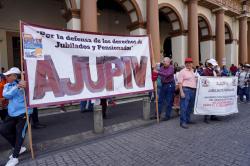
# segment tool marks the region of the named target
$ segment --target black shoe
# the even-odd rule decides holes
[[[150,120],[154,120],[157,119],[157,116],[152,116],[154,117],[150,117]]]
[[[188,122],[186,123],[188,124],[196,124],[196,122],[190,121]]]
[[[204,123],[209,124],[209,123],[208,119],[204,119]]]
[[[161,120],[163,121],[167,121],[171,119],[167,117],[166,117]]]
[[[211,116],[210,119],[212,121],[222,121],[216,116]]]
[[[187,124],[180,124],[180,128],[181,127],[185,129],[188,129],[189,128]]]
[[[103,119],[107,119],[107,115],[105,114],[103,114]]]
[[[46,125],[38,123],[39,124],[36,124],[32,125],[32,128],[37,129],[41,129],[46,127]]]

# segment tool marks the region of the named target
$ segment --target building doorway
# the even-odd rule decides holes
[[[163,56],[166,57],[168,57],[172,59],[179,59],[173,56],[181,56],[173,49],[179,49],[175,47],[173,47],[173,38],[180,36],[183,32],[183,23],[179,13],[178,12],[173,6],[167,3],[163,3],[159,5],[159,18],[160,36],[161,52],[163,52]],[[173,53],[175,52],[176,54]]]
[[[168,57],[172,59],[172,44],[171,37],[167,37],[164,42],[163,47],[164,57]]]

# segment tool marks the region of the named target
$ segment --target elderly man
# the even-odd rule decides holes
[[[156,74],[157,72],[161,79],[162,86],[160,90],[159,99],[159,115],[161,115],[162,108],[165,101],[166,101],[166,112],[165,117],[163,120],[165,121],[170,119],[172,110],[174,95],[175,89],[174,72],[174,68],[172,64],[171,66],[171,59],[167,57],[166,56],[163,60],[163,65],[160,69],[159,71],[155,70]]]
[[[13,67],[8,71],[3,74],[7,77],[6,78],[8,83],[4,86],[3,93],[3,97],[9,100],[8,109],[8,115],[5,120],[3,124],[0,127],[0,133],[11,145],[14,149],[13,154],[9,157],[9,161],[7,162],[6,166],[13,166],[17,164],[18,164],[19,160],[18,161],[19,154],[20,154],[26,151],[26,148],[22,146],[26,132],[27,127],[26,114],[25,115],[26,110],[24,102],[24,90],[22,89],[26,88],[26,82],[24,81],[18,81],[17,78],[17,74],[21,73],[19,69],[15,67]],[[29,109],[29,114],[33,111]]]
[[[180,126],[185,129],[189,128],[188,127],[187,125],[189,124],[193,124],[195,122],[192,122],[190,116],[193,110],[194,106],[196,89],[197,83],[197,79],[195,74],[193,70],[193,63],[192,58],[186,58],[185,61],[185,68],[181,70],[178,76],[178,80],[181,98],[180,103]]]

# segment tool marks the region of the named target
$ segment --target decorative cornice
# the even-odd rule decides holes
[[[80,19],[80,10],[78,9],[68,9],[65,13],[64,15],[63,13],[63,16],[67,22],[71,19],[73,18],[77,18]]]
[[[227,11],[229,9],[225,7],[218,7],[220,8],[213,9],[212,12],[214,13],[222,11]]]
[[[146,22],[135,22],[127,26],[127,29],[130,31],[132,31],[139,28],[146,29],[147,29],[146,23],[147,24]]]

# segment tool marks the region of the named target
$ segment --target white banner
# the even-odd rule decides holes
[[[26,64],[26,78],[28,81],[28,100],[29,106],[35,106],[56,104],[83,100],[97,98],[143,92],[152,90],[153,86],[151,78],[151,66],[150,59],[149,38],[146,36],[115,36],[86,33],[49,29],[27,24],[22,24],[23,49],[23,53]]]
[[[237,85],[238,81],[237,77],[199,77],[198,82],[196,96],[194,111],[194,114],[205,115],[220,115],[222,116],[231,114],[236,113],[238,113],[237,98]]]

